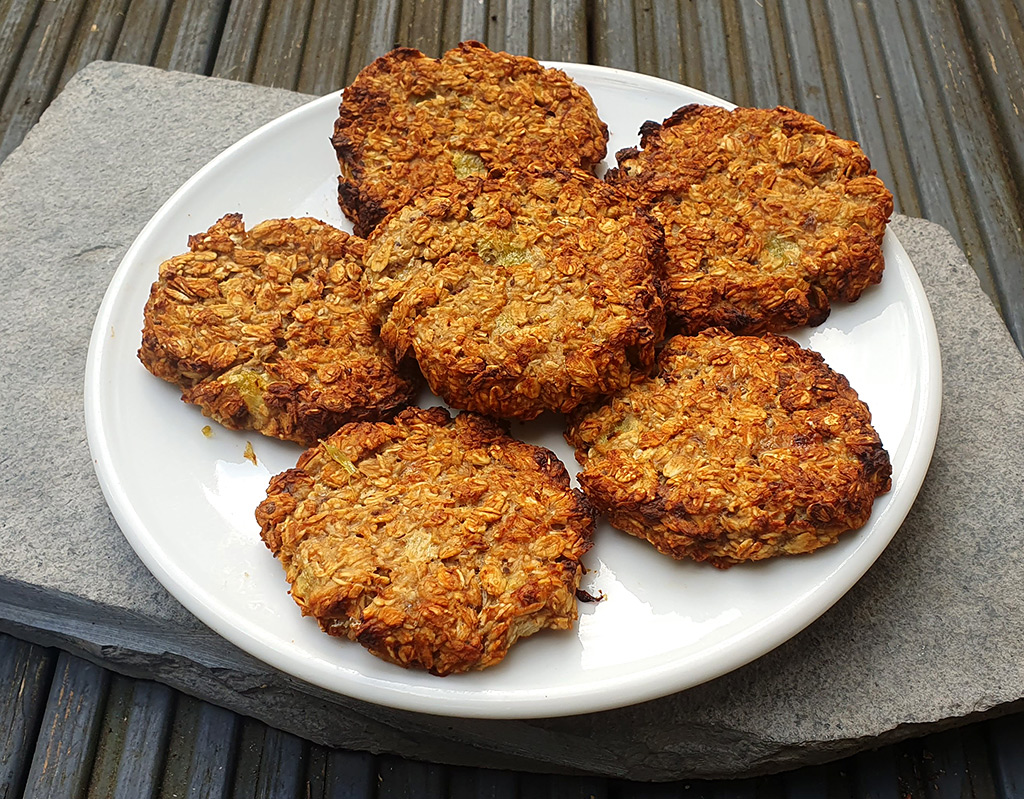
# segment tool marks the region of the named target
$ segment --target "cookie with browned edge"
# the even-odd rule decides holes
[[[694,337],[677,336],[666,343],[651,377],[572,417],[566,435],[583,467],[578,479],[589,499],[618,528],[652,543],[659,551],[677,558],[690,558],[724,568],[740,562],[808,552],[835,542],[841,534],[866,524],[876,497],[890,489],[891,462],[870,422],[870,412],[843,376],[831,370],[820,356],[779,335],[735,336],[722,329],[709,329]]]
[[[204,233],[189,238],[189,252],[163,262],[146,305],[140,359],[151,373],[180,387],[184,401],[199,406],[203,413],[231,429],[254,429],[266,435],[310,445],[349,421],[382,419],[409,402],[417,389],[420,377],[411,361],[398,366],[378,337],[364,302],[361,277],[364,242],[315,219],[270,219],[246,231],[241,215],[230,213]]]
[[[634,370],[647,370],[653,362],[654,346],[663,334],[664,318],[655,278],[661,251],[658,226],[636,210],[618,190],[579,169],[493,173],[486,178],[472,177],[425,192],[377,228],[368,240],[364,274],[381,327],[381,337],[399,359],[413,353],[432,390],[452,406],[500,417],[530,420],[545,410],[568,412],[582,402],[629,384]]]
[[[812,117],[787,108],[726,110],[715,106],[689,105],[676,111],[661,124],[647,122],[641,129],[641,147],[618,152],[618,167],[606,175],[658,219],[664,227],[668,261],[662,286],[670,330],[690,334],[718,325],[741,333],[775,332],[823,322],[835,301],[854,302],[867,287],[880,281],[884,265],[881,243],[893,206],[892,198],[857,143],[840,138]]]
[[[433,60],[414,48],[398,48],[374,61],[345,89],[332,140],[340,163],[339,202],[358,235],[366,236],[389,213],[407,204],[419,191],[473,174],[485,175],[490,168],[555,167],[593,168],[606,154],[607,132],[588,93],[562,71],[544,67],[531,58],[492,51],[478,42],[468,41]]]
[[[515,440],[493,421],[465,412],[452,420],[446,410],[409,408],[389,423],[352,423],[301,456],[297,466],[273,478],[256,514],[265,543],[283,563],[293,598],[305,614],[314,617],[326,633],[355,640],[386,661],[443,675],[492,666],[502,660],[515,641],[546,628],[569,630],[577,617],[576,593],[583,570],[581,558],[591,545],[593,514],[579,490],[570,489],[566,470],[550,451]]]

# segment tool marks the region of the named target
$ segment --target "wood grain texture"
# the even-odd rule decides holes
[[[314,0],[296,90],[319,96],[343,87],[346,82],[346,70],[353,37],[356,7],[356,0]]]
[[[58,658],[23,795],[24,799],[58,799],[84,796],[91,780],[94,756],[102,736],[101,728],[111,676],[105,669],[63,653]]]
[[[1,0],[0,5],[0,101],[4,97],[23,56],[29,35],[43,0]]]
[[[0,110],[0,161],[17,146],[50,102],[55,92],[74,33],[85,4],[83,0],[48,0],[40,5],[24,45],[19,62],[7,86]]]
[[[228,0],[175,0],[172,4],[154,62],[155,66],[165,69],[203,74],[208,74],[214,63],[217,51],[216,44],[226,11]]]
[[[113,60],[129,63],[152,64],[157,55],[166,22],[171,9],[173,0],[131,0],[125,15],[114,51]]]
[[[70,78],[83,67],[94,60],[106,60],[111,57],[117,44],[126,15],[130,0],[88,0],[64,64],[57,88],[59,92]]]
[[[314,0],[271,0],[264,25],[252,79],[255,83],[281,88],[296,89],[302,65],[302,59]]]
[[[47,708],[48,693],[57,655],[51,650],[23,642],[3,634],[0,638],[0,796],[14,796],[23,789],[32,760],[38,733]]]
[[[242,81],[251,81],[252,79],[270,0],[231,0],[225,20],[222,35],[219,41],[215,58],[211,73],[213,76]]]

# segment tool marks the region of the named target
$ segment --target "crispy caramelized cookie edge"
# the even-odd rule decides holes
[[[576,593],[583,570],[582,558],[591,545],[595,514],[581,492],[570,487],[567,470],[550,451],[512,439],[496,421],[466,412],[452,419],[444,409],[408,408],[388,423],[351,423],[301,456],[296,467],[274,477],[256,513],[264,542],[283,564],[293,597],[304,615],[313,616],[325,632],[358,642],[375,655],[399,666],[423,669],[440,676],[495,666],[517,640],[544,629],[570,630],[578,616]]]

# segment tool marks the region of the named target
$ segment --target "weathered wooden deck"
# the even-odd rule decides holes
[[[589,62],[655,74],[749,105],[786,104],[814,114],[842,134],[859,140],[895,196],[898,211],[934,220],[954,233],[1020,347],[1024,342],[1024,213],[1019,186],[1024,185],[1024,2],[1020,0],[678,0],[280,0],[0,0],[0,160],[12,151],[72,74],[95,58],[133,62],[322,94],[347,84],[363,65],[396,44],[414,46],[435,55],[465,38],[544,59]],[[584,796],[603,797],[738,796],[1024,797],[1024,714],[980,723],[819,767],[753,781],[642,786],[599,779],[546,777],[434,766],[357,753],[332,752],[147,682],[119,677],[70,656],[0,635],[0,797],[283,797]]]

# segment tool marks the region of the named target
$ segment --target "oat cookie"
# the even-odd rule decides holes
[[[841,534],[867,523],[875,497],[889,490],[891,469],[888,457],[870,423],[870,413],[843,376],[831,371],[819,355],[782,336],[735,336],[722,329],[710,329],[696,336],[671,338],[660,353],[653,376],[590,408],[580,410],[570,421],[566,436],[583,468],[578,479],[589,499],[616,527],[648,541],[666,555],[709,562],[723,568],[743,561],[808,552],[836,541]]]
[[[371,287],[372,303],[381,323],[381,337],[399,359],[413,353],[432,390],[452,406],[506,418],[532,419],[545,410],[566,412],[586,400],[628,385],[634,370],[648,370],[664,327],[663,309],[654,283],[661,243],[656,224],[634,209],[616,189],[580,170],[520,171],[468,179],[433,189],[390,218],[368,240],[364,279]]]
[[[582,572],[581,557],[589,549],[594,517],[579,491],[570,489],[566,468],[547,450],[515,440],[490,419],[465,413],[452,420],[446,410],[409,408],[389,423],[352,423],[300,457],[297,467],[274,477],[256,514],[265,543],[283,563],[295,602],[328,633],[356,641],[384,660],[445,675],[498,664],[516,640],[546,628],[570,630],[577,616],[576,592]]]
[[[661,124],[649,122],[641,128],[641,147],[618,152],[618,165],[606,178],[624,189],[663,224],[669,259],[662,287],[670,328],[688,335],[716,325],[740,332],[784,331],[798,326],[820,324],[829,314],[832,301],[855,301],[867,287],[880,281],[884,264],[880,242],[893,208],[892,196],[877,177],[859,146],[832,133],[810,116],[782,107],[771,110],[690,105],[679,109]]]
[[[164,261],[145,308],[143,337],[138,356],[151,373],[182,388],[183,399],[230,429],[254,429],[264,434],[309,445],[350,421],[382,419],[409,402],[418,387],[419,377],[410,361],[399,367],[378,338],[364,303],[360,280],[364,242],[312,218],[263,221],[247,232],[239,214],[223,217],[206,232],[189,238],[189,252]]]
[[[608,129],[599,118],[589,94],[561,71],[542,67],[534,59],[491,51],[480,43],[469,41],[445,53],[441,59],[429,58],[416,49],[398,48],[367,66],[344,92],[332,140],[340,163],[339,201],[358,235],[367,236],[386,214],[406,205],[418,191],[473,174],[485,175],[488,169],[531,166],[591,168],[605,156]]]

